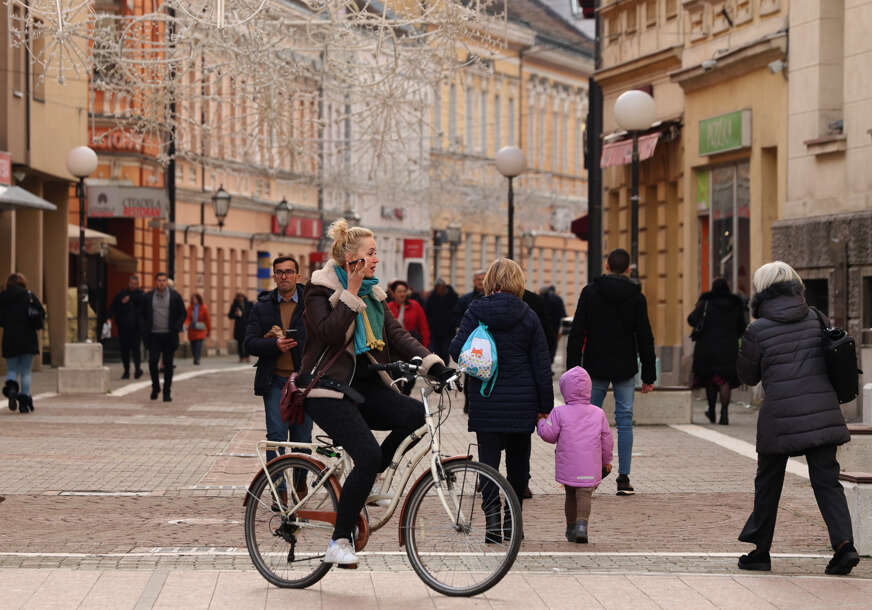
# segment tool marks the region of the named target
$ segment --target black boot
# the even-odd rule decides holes
[[[706,412],[706,415],[710,422],[710,423],[714,424],[716,421],[716,411],[714,406],[712,405],[711,404]]]
[[[728,414],[728,406],[722,406],[721,411],[720,418],[718,423],[721,425],[729,425]]]
[[[32,398],[25,394],[19,393],[17,397],[18,404],[18,408],[20,413],[25,414],[34,410]]]
[[[15,411],[17,408],[17,398],[19,387],[17,381],[7,379],[2,391],[3,395],[8,398],[8,406],[11,411]]]

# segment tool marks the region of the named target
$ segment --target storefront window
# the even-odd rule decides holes
[[[710,170],[711,193],[709,278],[722,277],[728,281],[733,291],[746,295],[750,295],[750,184],[749,163],[744,162],[720,167]]]

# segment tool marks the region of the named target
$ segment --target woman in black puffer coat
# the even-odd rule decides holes
[[[843,489],[838,479],[839,465],[836,459],[836,447],[851,440],[836,395],[827,375],[820,322],[816,314],[806,303],[803,284],[798,274],[786,263],[778,261],[761,266],[755,273],[753,280],[755,295],[752,302],[752,312],[756,319],[745,332],[737,363],[739,378],[749,386],[762,381],[765,397],[758,416],[756,449],[758,454],[754,508],[739,537],[740,541],[754,543],[757,549],[739,559],[739,568],[751,570],[771,570],[769,551],[772,543],[778,506],[788,457],[804,455],[808,464],[809,476],[820,511],[826,523],[831,544],[836,553],[826,568],[826,574],[847,574],[860,560],[853,543],[851,520]]]
[[[691,326],[700,330],[695,340],[693,356],[693,388],[705,387],[709,407],[706,414],[711,423],[715,423],[716,404],[719,396],[721,400],[721,411],[719,424],[728,425],[728,409],[732,389],[740,385],[736,370],[736,363],[738,351],[738,341],[746,327],[745,304],[741,297],[730,292],[729,285],[725,279],[719,278],[714,280],[711,291],[702,294],[687,321]]]
[[[496,344],[498,369],[497,378],[488,397],[481,395],[482,381],[467,375],[469,402],[468,430],[476,433],[480,461],[498,469],[502,451],[505,450],[507,478],[520,500],[524,497],[530,470],[531,437],[539,415],[546,416],[552,410],[554,401],[549,352],[544,330],[537,316],[522,299],[525,282],[523,271],[513,260],[500,258],[491,265],[484,279],[485,297],[472,301],[462,319],[459,331],[450,343],[449,352],[456,362],[468,337],[483,321]],[[493,534],[494,524],[488,523],[488,542],[500,542]],[[512,524],[506,522],[503,535],[509,536]]]
[[[34,294],[28,290],[25,276],[20,273],[13,273],[8,278],[5,290],[0,295],[0,325],[4,329],[2,343],[2,355],[6,360],[7,370],[5,383],[1,392],[7,398],[10,411],[18,409],[20,413],[27,413],[34,410],[31,392],[31,372],[33,360],[39,352],[37,330],[42,329],[45,312],[42,305]],[[32,319],[28,312],[30,308],[35,315]]]

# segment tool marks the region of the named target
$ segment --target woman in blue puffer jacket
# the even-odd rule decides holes
[[[525,276],[520,267],[511,259],[499,258],[490,266],[483,281],[485,296],[471,302],[462,319],[459,331],[450,344],[449,352],[456,362],[469,335],[483,322],[495,341],[498,361],[497,379],[488,398],[481,395],[481,380],[467,376],[469,387],[469,411],[468,430],[476,433],[480,461],[498,469],[502,451],[505,450],[507,478],[520,500],[526,490],[530,467],[531,437],[538,417],[546,417],[553,407],[553,392],[549,354],[545,334],[538,317],[521,298],[524,292]],[[487,523],[488,542],[499,542],[493,534],[493,524]],[[510,536],[511,523],[503,523],[504,536]],[[488,520],[499,520],[499,515],[489,515]]]

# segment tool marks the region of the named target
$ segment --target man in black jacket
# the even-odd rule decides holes
[[[289,256],[280,256],[273,261],[275,289],[261,294],[251,310],[245,335],[245,346],[248,352],[258,357],[254,387],[254,394],[263,398],[265,412],[267,440],[287,442],[289,437],[289,425],[281,419],[280,406],[282,389],[292,373],[299,370],[305,335],[303,318],[304,306],[304,286],[297,283],[299,268],[296,260]],[[310,443],[313,423],[307,413],[303,424],[290,426],[290,441]],[[276,451],[267,451],[268,460],[275,457]],[[301,483],[295,480],[299,489]]]
[[[431,352],[436,354],[447,364],[449,360],[448,347],[456,331],[455,309],[458,301],[458,296],[454,289],[441,278],[437,278],[434,288],[427,300],[425,307],[425,311],[430,331],[431,340],[429,348]]]
[[[160,272],[155,275],[155,288],[143,296],[142,303],[142,330],[149,349],[149,369],[152,385],[151,400],[156,400],[161,390],[159,378],[158,363],[162,357],[164,370],[163,402],[171,402],[171,387],[174,367],[173,362],[174,354],[179,344],[179,334],[182,330],[186,316],[186,310],[183,299],[174,289],[169,287],[167,273]]]
[[[129,277],[128,287],[118,292],[110,307],[110,315],[114,318],[118,333],[124,372],[121,379],[130,379],[130,360],[132,354],[135,371],[135,378],[139,379],[143,373],[141,366],[141,349],[140,345],[141,337],[140,329],[141,325],[141,311],[144,292],[140,288],[139,276],[135,274]]]
[[[580,365],[588,371],[593,383],[591,402],[601,407],[609,386],[613,386],[615,402],[615,416],[618,432],[619,475],[617,479],[618,495],[632,495],[634,490],[629,481],[633,436],[633,403],[635,387],[634,377],[638,371],[637,354],[642,364],[642,393],[652,391],[656,376],[656,360],[653,337],[647,313],[647,304],[639,284],[625,276],[631,258],[625,249],[615,249],[608,257],[606,275],[600,276],[582,290],[573,321],[567,347],[566,361],[567,369]]]

